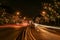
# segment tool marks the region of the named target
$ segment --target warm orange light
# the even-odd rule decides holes
[[[41,11],[41,15],[44,16],[48,13],[45,11]]]
[[[23,18],[26,19],[26,17]]]
[[[21,14],[19,13],[21,12],[17,12],[17,15]]]
[[[47,12],[43,11],[41,12],[44,14]]]

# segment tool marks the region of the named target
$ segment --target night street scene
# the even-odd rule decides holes
[[[0,40],[60,40],[60,0],[0,0]]]

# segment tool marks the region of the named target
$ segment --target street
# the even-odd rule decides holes
[[[17,30],[13,28],[0,28],[0,40],[60,40],[60,29],[57,29],[44,27],[36,26],[38,27],[30,26],[29,27],[25,27],[21,28],[18,30]]]

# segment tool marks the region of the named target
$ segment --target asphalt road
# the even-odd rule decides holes
[[[30,26],[29,27],[21,28],[18,30],[11,28],[0,28],[0,40],[60,40],[60,29],[48,28],[37,26],[39,27]]]

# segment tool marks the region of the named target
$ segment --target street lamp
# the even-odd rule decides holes
[[[42,11],[41,15],[44,16],[46,16],[46,11]]]
[[[16,15],[20,15],[20,12],[17,12]]]

